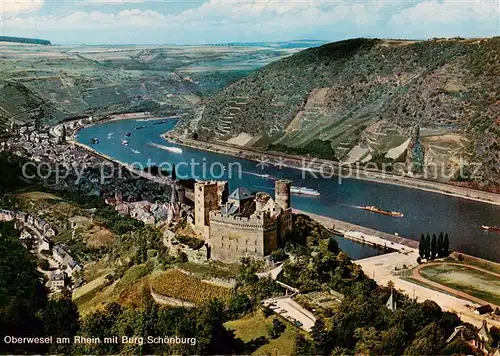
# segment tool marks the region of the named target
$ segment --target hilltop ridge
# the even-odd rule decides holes
[[[47,45],[51,45],[51,41],[42,39],[32,38],[17,37],[9,36],[0,36],[0,42],[4,42],[23,43],[28,44]]]
[[[481,187],[491,186],[500,181],[498,166],[500,127],[498,123],[498,102],[500,37],[486,39],[436,39],[424,41],[367,39],[362,38],[336,42],[305,50],[270,64],[231,85],[206,102],[193,116],[178,127],[177,133],[188,136],[196,133],[200,139],[227,141],[238,145],[291,153],[305,151],[314,140],[318,145],[331,144],[336,159],[347,163],[402,159],[409,143],[411,129],[419,125],[427,161],[444,164],[444,176],[453,176],[461,157],[468,164],[480,162]]]

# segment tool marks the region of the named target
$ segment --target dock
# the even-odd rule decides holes
[[[364,244],[391,251],[407,252],[413,252],[418,249],[419,242],[414,240],[368,228],[332,218],[319,215],[303,211],[297,209],[293,209],[293,213],[306,215],[325,226],[328,230],[345,238]]]

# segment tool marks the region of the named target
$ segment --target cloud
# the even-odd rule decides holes
[[[424,38],[433,37],[451,37],[455,36],[468,37],[479,37],[498,36],[500,33],[500,3],[496,0],[484,0],[468,1],[446,0],[441,1],[432,0],[421,2],[410,7],[406,8],[395,14],[388,20],[387,25],[395,31],[402,37]]]
[[[83,1],[78,1],[76,4],[80,6],[88,6],[107,5],[118,5],[130,3],[143,3],[147,1],[145,0],[81,0]]]
[[[0,0],[0,5],[1,15],[8,14],[14,14],[25,13],[35,11],[41,8],[44,4],[44,0]]]
[[[479,21],[486,21],[498,19],[500,6],[498,1],[494,0],[465,1],[449,0],[440,1],[433,0],[429,1],[424,1],[403,10],[399,13],[393,16],[388,22],[395,25],[406,25],[418,23],[423,25],[430,24],[445,24],[458,23],[470,20]]]
[[[375,18],[367,5],[357,4],[350,5],[345,2],[328,2],[326,7],[324,1],[315,0],[301,1],[256,0],[243,2],[231,0],[211,0],[196,8],[186,10],[177,14],[162,14],[153,10],[123,10],[116,13],[106,13],[98,11],[89,12],[79,11],[63,17],[51,15],[29,18],[17,18],[4,21],[4,27],[30,28],[43,23],[45,29],[82,28],[136,27],[140,28],[196,26],[235,26],[249,24],[279,29],[284,26],[301,27],[312,26],[316,24],[329,25],[345,20],[357,23],[368,23]],[[89,0],[85,2],[100,1],[119,3],[126,1],[141,1],[139,0]]]
[[[182,43],[188,39],[190,43],[249,40],[280,40],[313,37],[330,40],[359,36],[423,38],[460,35],[464,36],[489,36],[498,34],[498,10],[495,0],[470,1],[462,2],[455,0],[413,0],[402,2],[379,0],[356,1],[336,0],[209,0],[198,6],[176,13],[160,13],[151,0],[84,0],[77,4],[122,4],[128,2],[143,2],[151,5],[149,10],[143,6],[139,9],[130,9],[112,12],[96,11],[84,11],[80,7],[74,12],[64,15],[51,14],[40,16],[12,16],[3,20],[3,28],[11,32],[50,31],[58,38],[84,38],[85,34],[116,30],[116,43],[137,38],[141,41],[149,41],[149,36],[153,36],[155,41]],[[68,30],[66,33],[58,30]]]

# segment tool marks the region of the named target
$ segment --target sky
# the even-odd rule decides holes
[[[500,0],[187,0],[181,1],[159,0],[0,0],[0,35],[48,39],[57,44],[192,44],[238,42],[264,42],[309,39],[331,41],[360,37],[422,39],[438,37],[491,37],[500,35]]]

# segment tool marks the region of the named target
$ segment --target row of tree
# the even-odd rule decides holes
[[[424,235],[422,232],[419,247],[419,254],[421,259],[432,260],[436,258],[441,258],[449,256],[450,252],[449,247],[449,239],[448,234],[443,235],[443,232],[441,232],[438,237],[434,233],[431,238],[430,234]]]

